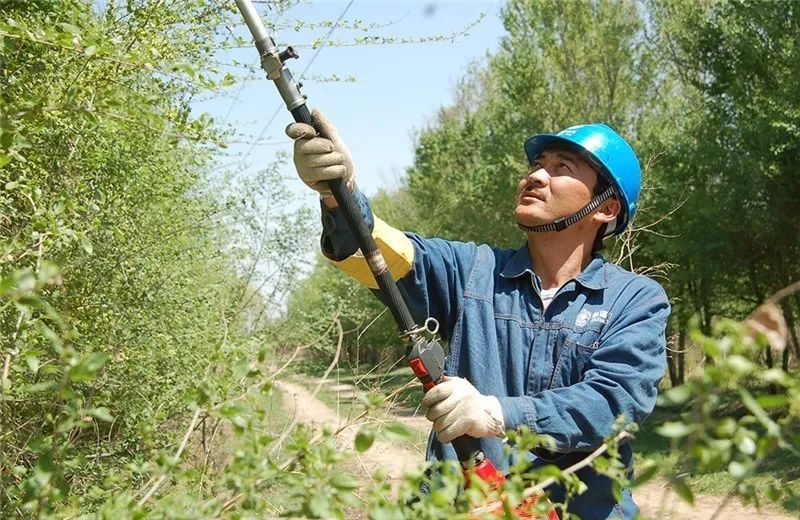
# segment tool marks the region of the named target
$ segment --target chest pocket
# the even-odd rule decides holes
[[[550,379],[549,388],[558,388],[572,385],[581,381],[585,372],[589,368],[591,356],[599,349],[602,325],[593,323],[583,327],[573,327],[565,326],[555,330],[555,343],[553,351],[553,372]]]

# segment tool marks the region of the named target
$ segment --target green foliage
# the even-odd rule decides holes
[[[800,422],[800,380],[779,368],[765,370],[753,361],[768,345],[764,336],[754,334],[751,327],[731,321],[721,321],[714,327],[713,336],[705,336],[694,326],[694,339],[716,362],[705,367],[683,385],[672,388],[659,397],[659,406],[681,409],[680,419],[664,423],[656,429],[659,434],[670,439],[673,451],[686,454],[681,466],[692,474],[724,472],[735,482],[733,491],[747,500],[757,500],[764,498],[781,504],[788,510],[797,510],[798,495],[793,487],[778,482],[771,485],[768,490],[758,488],[755,479],[772,456],[779,452],[794,460],[794,466],[800,461],[798,426]],[[671,481],[681,496],[691,503],[693,494],[684,474],[671,476]]]
[[[657,167],[664,194],[675,194],[671,201],[662,196],[659,206],[661,212],[677,199],[686,201],[683,207],[662,228],[667,235],[681,235],[681,241],[655,240],[656,253],[686,267],[676,289],[686,285],[685,278],[703,286],[695,299],[709,298],[713,309],[730,313],[730,300],[754,304],[798,278],[797,267],[784,259],[796,254],[800,237],[792,220],[799,185],[792,172],[797,156],[797,112],[800,101],[792,79],[798,72],[796,38],[786,38],[800,29],[800,15],[792,2],[773,2],[766,10],[761,2],[731,2],[705,3],[674,1],[652,2],[660,46],[672,55],[667,70],[680,80],[680,98],[652,123],[647,147],[659,156]],[[709,287],[719,285],[718,294]]]
[[[123,469],[126,464],[141,465],[167,442],[191,398],[201,405],[222,399],[237,383],[226,367],[252,346],[247,337],[254,327],[242,316],[262,309],[245,297],[250,280],[237,274],[241,250],[233,248],[231,219],[243,225],[248,212],[232,213],[243,201],[224,205],[210,189],[209,165],[224,134],[207,116],[194,116],[189,109],[193,95],[229,85],[231,78],[212,68],[210,43],[218,36],[229,13],[216,2],[196,1],[179,5],[92,3],[41,0],[36,2],[4,2],[0,14],[0,260],[0,328],[3,335],[0,458],[0,516],[48,516],[63,508],[90,511],[121,487],[130,488],[147,477],[142,470]],[[292,254],[298,246],[281,242],[270,245]],[[308,235],[294,226],[297,244]]]
[[[771,294],[799,278],[798,264],[787,260],[797,255],[800,241],[794,210],[800,185],[792,171],[797,158],[796,116],[800,100],[791,77],[797,74],[797,40],[786,35],[798,33],[800,17],[793,2],[699,2],[660,0],[646,3],[652,16],[651,44],[666,57],[661,74],[666,78],[657,94],[659,109],[640,128],[645,156],[652,157],[649,178],[659,197],[652,197],[649,209],[654,215],[668,215],[652,232],[640,235],[639,261],[650,265],[658,263],[680,267],[671,271],[664,285],[675,302],[671,327],[679,334],[678,353],[672,356],[670,375],[675,384],[683,380],[689,318],[697,314],[702,332],[709,336],[714,322],[720,315],[740,319]],[[798,302],[796,297],[782,302],[786,322],[793,328]],[[790,354],[800,355],[795,334],[780,363],[785,371],[789,366]],[[777,364],[770,349],[763,352],[764,362],[769,369]]]

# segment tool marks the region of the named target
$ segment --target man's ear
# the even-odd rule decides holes
[[[602,224],[613,222],[621,212],[621,204],[617,198],[610,198],[602,203],[593,216],[595,220]]]

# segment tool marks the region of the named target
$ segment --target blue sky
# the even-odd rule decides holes
[[[352,42],[356,37],[369,34],[405,38],[420,38],[458,33],[485,14],[482,21],[451,42],[324,47],[308,72],[310,76],[353,76],[355,82],[336,82],[304,81],[309,106],[321,108],[335,124],[354,158],[360,188],[371,195],[380,187],[396,187],[413,158],[413,133],[432,121],[439,107],[449,104],[457,81],[465,74],[469,63],[496,50],[503,30],[499,15],[502,3],[498,1],[460,1],[456,2],[355,0],[343,20],[389,25],[368,32],[338,29],[332,34],[331,41]],[[260,73],[257,77],[235,85],[223,96],[194,104],[195,113],[206,112],[253,140],[263,132],[267,122],[281,103],[275,86]],[[251,170],[272,162],[278,150],[291,151],[291,145],[283,132],[292,116],[283,109],[260,139],[275,144],[252,146],[247,144],[235,145],[230,150],[246,156],[246,160],[219,157],[219,161]],[[348,1],[305,2],[283,13],[283,20],[311,22],[337,19],[347,5]],[[289,69],[298,77],[316,51],[304,46],[328,33],[328,29],[294,31],[285,27],[276,32],[277,41],[299,46],[300,59],[289,61]],[[257,63],[257,53],[253,47],[219,53],[219,61]],[[286,176],[293,191],[302,194],[303,200],[314,206],[317,198],[294,178],[293,168],[286,167]],[[267,10],[263,2],[257,7],[264,18],[276,19],[275,12]],[[251,40],[242,23],[242,35]]]

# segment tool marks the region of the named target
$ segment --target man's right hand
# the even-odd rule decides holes
[[[331,196],[331,191],[326,181],[341,178],[352,192],[354,185],[354,168],[349,152],[344,144],[340,139],[334,126],[324,115],[321,111],[314,109],[312,115],[320,134],[312,126],[302,123],[292,123],[286,129],[286,133],[294,142],[294,161],[298,174],[302,181],[325,197]]]

